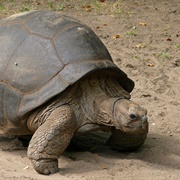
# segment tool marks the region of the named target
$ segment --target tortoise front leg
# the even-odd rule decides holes
[[[59,171],[58,166],[58,157],[62,154],[69,144],[73,136],[76,129],[76,122],[74,113],[72,111],[69,106],[62,106],[57,108],[50,114],[50,115],[47,119],[35,132],[30,142],[28,149],[28,157],[30,158],[35,169],[38,173],[47,175],[50,174],[55,173]]]
[[[120,130],[113,128],[112,130],[112,134],[107,142],[107,145],[110,145],[112,149],[120,151],[132,151],[137,149],[143,145],[145,140],[146,140],[147,136],[147,129],[138,133],[132,133],[124,132]]]

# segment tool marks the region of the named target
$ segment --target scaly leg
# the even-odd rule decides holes
[[[58,157],[62,154],[69,144],[73,136],[76,129],[76,121],[74,113],[72,111],[69,106],[62,106],[57,108],[56,108],[50,115],[47,119],[35,132],[30,142],[28,149],[28,157],[30,158],[35,169],[38,173],[47,175],[50,174],[55,173],[59,171],[58,166]]]

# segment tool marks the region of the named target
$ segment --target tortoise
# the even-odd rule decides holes
[[[54,11],[30,11],[11,16],[0,21],[0,129],[1,133],[20,136],[23,135],[32,135],[28,148],[27,154],[37,172],[46,175],[58,172],[58,158],[65,150],[75,134],[96,131],[104,131],[112,133],[111,134],[107,144],[112,148],[119,151],[137,149],[142,145],[147,137],[148,129],[147,110],[139,105],[130,100],[131,96],[130,94],[134,87],[134,83],[118,66],[114,64],[111,56],[105,46],[90,27],[75,19]]]

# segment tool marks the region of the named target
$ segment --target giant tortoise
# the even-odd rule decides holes
[[[148,131],[147,110],[130,100],[130,93],[134,87],[134,82],[121,70],[114,64],[108,51],[101,41],[89,27],[77,20],[53,11],[32,11],[15,15],[0,21],[0,131],[5,134],[16,135],[32,135],[28,148],[28,156],[37,172],[43,174],[50,174],[59,171],[58,166],[58,158],[65,150],[69,144],[74,134],[95,131],[106,131],[111,133],[108,143],[113,149],[120,150],[133,150],[139,148],[144,142],[147,136]]]

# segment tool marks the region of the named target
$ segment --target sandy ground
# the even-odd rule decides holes
[[[115,63],[135,81],[136,85],[132,95],[132,100],[140,104],[148,109],[149,125],[150,125],[148,137],[142,148],[136,152],[122,153],[112,150],[105,146],[104,143],[108,134],[91,134],[86,136],[78,137],[75,141],[75,147],[64,153],[59,159],[60,172],[50,176],[45,176],[37,174],[33,168],[26,154],[26,150],[18,140],[12,137],[0,136],[0,179],[44,180],[48,179],[75,180],[113,180],[126,179],[137,180],[141,179],[174,180],[180,179],[180,0],[156,0],[142,1],[129,0],[120,2],[115,9],[121,8],[122,12],[117,15],[116,13],[104,13],[98,12],[93,9],[73,9],[66,12],[63,12],[80,20],[89,25],[101,39],[110,51]]]

